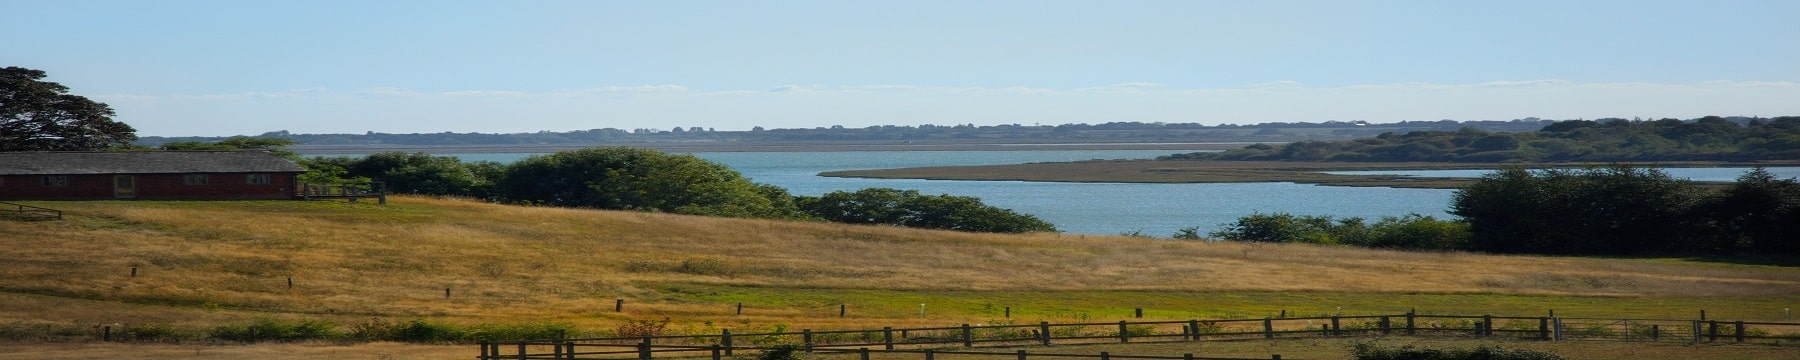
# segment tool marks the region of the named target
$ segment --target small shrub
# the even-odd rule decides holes
[[[213,328],[208,335],[216,339],[243,342],[317,340],[332,339],[337,337],[336,325],[326,320],[311,319],[294,322],[271,318],[260,318],[249,324],[241,325],[224,325]]]
[[[802,348],[798,345],[786,344],[765,347],[755,358],[755,360],[800,360],[804,359],[798,351]]]
[[[1552,353],[1523,349],[1508,350],[1497,346],[1481,346],[1471,349],[1442,349],[1422,348],[1409,345],[1398,347],[1388,347],[1370,343],[1357,343],[1352,346],[1352,358],[1359,360],[1564,360],[1562,356]]]
[[[202,335],[192,330],[178,328],[168,324],[143,324],[124,328],[121,335],[126,340],[150,342],[163,342],[170,343],[182,341],[199,339]]]
[[[617,328],[617,335],[623,337],[637,337],[656,336],[662,333],[670,322],[668,318],[661,320],[629,320]]]
[[[735,274],[737,272],[724,262],[716,259],[688,259],[683,261],[679,267],[675,269],[678,272],[697,275],[728,276]]]

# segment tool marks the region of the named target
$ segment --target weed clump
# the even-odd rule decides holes
[[[1453,348],[1447,349],[1422,348],[1409,345],[1398,347],[1389,347],[1371,343],[1357,343],[1352,346],[1352,357],[1357,360],[1566,360],[1562,356],[1552,353],[1523,349],[1506,349],[1496,346],[1480,346],[1470,349]]]

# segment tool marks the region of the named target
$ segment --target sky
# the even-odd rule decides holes
[[[384,1],[0,0],[0,65],[38,69],[76,94],[107,103],[142,136],[229,136],[285,130],[297,133],[519,132],[690,127],[732,130],[887,125],[1095,124],[1118,121],[1220,124],[1275,122],[1632,118],[1800,115],[1800,1],[1610,1],[1606,0],[1512,1],[916,1]]]

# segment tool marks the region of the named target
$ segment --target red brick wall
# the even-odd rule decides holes
[[[270,184],[249,184],[246,180],[246,173],[214,173],[209,175],[209,185],[184,185],[184,174],[134,174],[137,199],[202,200],[271,199],[290,199],[294,197],[297,173],[269,173]],[[67,187],[42,187],[42,175],[11,175],[0,177],[0,200],[76,200],[115,199],[113,188],[113,175],[69,175]]]

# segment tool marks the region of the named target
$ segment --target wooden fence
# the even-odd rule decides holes
[[[874,329],[733,334],[728,329],[714,335],[656,336],[481,342],[479,360],[530,359],[652,359],[658,356],[725,358],[741,350],[765,349],[775,345],[792,345],[805,352],[859,352],[866,359],[869,352],[918,354],[929,360],[940,354],[1011,356],[1021,360],[1031,357],[1076,357],[1094,359],[1226,359],[1186,355],[1178,357],[1028,353],[1022,350],[1011,353],[936,350],[932,348],[957,347],[1149,343],[1383,335],[1485,337],[1537,340],[1610,340],[1684,342],[1689,343],[1759,340],[1800,341],[1800,323],[1678,320],[1561,318],[1547,317],[1422,315],[1411,313],[1396,315],[1344,316],[1097,323],[968,325],[948,327]]]
[[[28,220],[58,220],[62,219],[62,211],[58,210],[33,206],[12,203],[0,202],[0,216],[10,217]]]
[[[346,199],[351,202],[355,202],[359,199],[366,198],[372,198],[377,199],[379,204],[385,204],[387,194],[384,183],[379,181],[373,181],[366,184],[301,184],[298,195],[301,200],[309,200]]]

